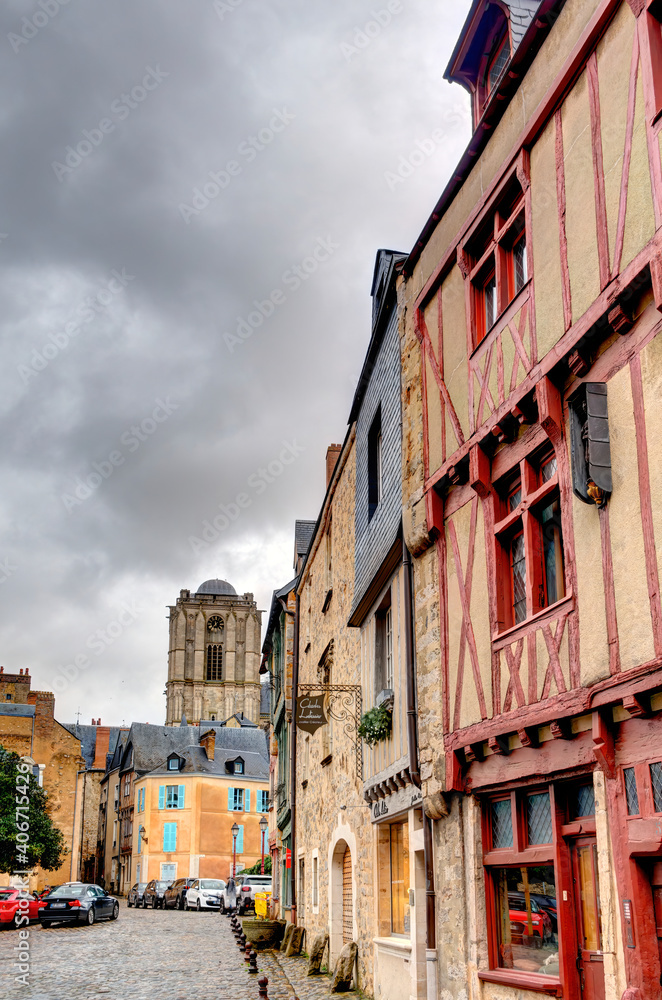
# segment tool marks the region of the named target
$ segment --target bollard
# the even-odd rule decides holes
[[[248,969],[249,973],[258,973],[257,962],[257,954],[255,950],[251,950],[249,960],[249,965]]]
[[[268,986],[268,979],[265,975],[258,980],[259,992],[258,990],[260,1000],[268,1000],[267,988]]]
[[[251,947],[252,949],[252,945],[250,941],[247,941],[245,945],[244,954],[244,958],[247,963],[249,962]]]
[[[246,941],[246,937],[244,933],[242,932],[239,937],[238,940],[238,946],[240,950],[244,950],[245,949]]]

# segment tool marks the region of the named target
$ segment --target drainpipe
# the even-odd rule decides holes
[[[296,888],[296,762],[297,755],[296,722],[296,702],[298,691],[299,653],[299,626],[300,598],[297,593],[296,598],[294,621],[292,694],[292,725],[291,758],[290,804],[291,814],[291,921],[296,927],[297,921]]]
[[[413,782],[417,787],[421,787],[418,753],[415,666],[414,643],[414,621],[415,611],[412,582],[413,574],[410,552],[403,537],[403,556],[405,599],[406,677],[407,736],[411,776]],[[426,887],[426,975],[428,1000],[437,1000],[437,971],[435,898],[432,822],[423,809],[424,860]]]

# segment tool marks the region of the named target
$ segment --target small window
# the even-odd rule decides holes
[[[633,767],[623,769],[623,774],[624,780],[628,815],[638,815],[640,811],[639,806],[635,770]]]
[[[173,771],[178,771],[179,769],[180,762],[178,757],[173,757],[168,760],[168,770]]]
[[[235,774],[244,774],[244,765],[243,761],[235,761],[234,766],[234,770],[233,768]]]
[[[513,830],[512,821],[511,798],[496,800],[492,802],[491,816],[492,848],[496,850],[501,849],[512,848],[513,844]]]
[[[650,765],[650,771],[655,813],[662,812],[662,763],[654,763]]]
[[[11,693],[7,693],[6,696],[5,695],[7,701],[11,701],[12,700],[12,696]]]
[[[497,42],[489,61],[486,76],[486,86],[488,97],[498,84],[501,79],[510,59],[510,45],[507,35]]]
[[[368,433],[368,519],[372,519],[382,499],[383,487],[383,445],[381,411],[381,406],[379,406]]]
[[[319,903],[319,890],[318,867],[318,856],[314,855],[312,859],[312,907],[318,907]]]
[[[595,794],[593,784],[589,785],[583,785],[577,788],[571,793],[569,803],[569,813],[570,819],[578,819],[595,815]]]
[[[550,800],[548,791],[528,796],[527,809],[528,843],[532,845],[550,844],[552,840],[552,824]]]
[[[244,807],[244,788],[233,788],[233,803],[232,807],[233,811],[243,811]]]
[[[375,615],[375,697],[385,690],[394,691],[393,635],[393,626],[391,596],[390,588]]]

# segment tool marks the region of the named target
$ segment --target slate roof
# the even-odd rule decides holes
[[[62,724],[71,734],[80,739],[81,747],[81,753],[85,761],[86,768],[90,770],[93,766],[96,754],[96,737],[100,727],[72,723],[74,724]],[[116,747],[119,736],[122,731],[126,731],[126,727],[110,727],[108,754],[112,754]]]
[[[19,717],[33,717],[35,714],[35,705],[1,703],[0,706],[0,715]]]
[[[260,704],[260,715],[270,715],[271,707],[271,687],[270,682],[262,683],[261,682]]]
[[[316,522],[312,520],[297,520],[295,523],[295,563],[298,558],[306,555],[312,539]]]
[[[124,768],[129,746],[133,748],[133,769],[140,775],[164,770],[167,758],[174,752],[188,761],[185,769],[194,774],[203,756],[207,765],[211,765],[212,770],[206,769],[206,773],[225,773],[224,767],[214,769],[216,762],[208,762],[204,751],[199,745],[199,739],[205,729],[214,728],[216,736],[215,757],[223,762],[227,759],[242,755],[252,754],[264,763],[255,766],[255,773],[248,776],[261,777],[263,767],[268,777],[269,758],[266,733],[257,727],[226,728],[219,722],[202,725],[204,726],[172,727],[133,723],[129,732],[120,742],[111,762],[113,767],[118,766],[121,755]]]
[[[205,774],[227,776],[226,762],[235,760],[240,756],[244,762],[244,773],[240,776],[265,781],[269,781],[269,764],[265,753],[254,752],[242,749],[230,749],[219,747],[217,742],[214,754],[214,760],[209,760],[203,747],[199,746],[191,746],[185,749],[180,755],[186,762],[179,772],[168,771],[166,767],[160,766],[149,773],[154,776],[167,775],[172,778],[175,773],[182,774]]]

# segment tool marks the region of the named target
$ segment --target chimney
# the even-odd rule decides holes
[[[213,761],[215,754],[215,729],[210,729],[203,734],[200,738],[200,744],[205,750],[208,760]]]
[[[342,448],[342,444],[332,444],[327,448],[326,459],[326,486],[327,490],[331,480]]]
[[[94,769],[105,769],[106,756],[109,752],[110,732],[110,727],[100,727],[96,735],[95,750],[95,757],[92,765]]]

